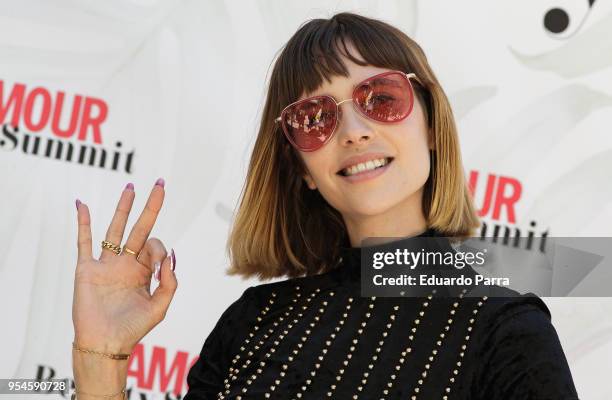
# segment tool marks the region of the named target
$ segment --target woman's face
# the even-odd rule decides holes
[[[407,218],[423,221],[421,204],[423,188],[430,172],[429,143],[429,132],[422,106],[415,95],[413,110],[408,117],[397,123],[380,123],[366,118],[354,108],[352,102],[346,102],[339,106],[342,114],[332,138],[321,148],[312,152],[299,152],[307,169],[304,178],[310,189],[318,189],[327,202],[342,214],[351,236],[351,228],[372,233],[377,228],[369,229],[359,226],[376,216],[381,224],[406,223]],[[350,73],[348,77],[335,76],[329,84],[326,80],[314,93],[303,93],[300,99],[323,94],[331,95],[338,101],[351,98],[355,85],[368,77],[390,70],[371,66],[360,66],[344,58]],[[340,171],[350,157],[366,155],[368,159],[393,158],[391,162],[378,170],[361,172],[351,177],[343,176]],[[358,54],[354,48],[348,47],[354,55]]]

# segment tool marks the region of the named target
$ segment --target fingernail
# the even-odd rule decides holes
[[[125,187],[126,190],[134,190],[134,186],[133,183],[128,183]]]
[[[171,270],[174,271],[175,271],[176,263],[176,258],[175,253],[173,249],[171,249]]]
[[[81,203],[82,202],[78,199],[76,199],[75,203],[77,211],[79,207],[79,206]]]
[[[155,183],[155,185],[159,185],[159,186],[163,187],[165,186],[165,182],[163,178],[159,178]]]
[[[154,276],[155,278],[159,283],[160,279],[160,274],[161,264],[158,260],[158,262],[155,262],[154,267]]]

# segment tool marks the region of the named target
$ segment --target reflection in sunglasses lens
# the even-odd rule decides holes
[[[295,104],[286,111],[283,122],[292,141],[300,148],[307,151],[313,150],[325,143],[333,131],[336,123],[336,105],[329,97],[320,97]]]
[[[355,92],[355,101],[365,115],[377,121],[384,122],[394,122],[403,119],[411,109],[412,95],[410,86],[406,79],[400,74],[390,74],[371,80],[367,81],[358,87]]]

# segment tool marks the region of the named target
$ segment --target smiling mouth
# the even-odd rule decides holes
[[[382,168],[388,165],[393,161],[394,157],[385,157],[385,163],[381,165],[375,166],[370,166],[368,167],[364,165],[365,163],[356,164],[360,167],[355,168],[355,166],[348,168],[342,169],[335,174],[342,176],[349,176],[356,175],[361,173],[375,170],[379,168]],[[351,173],[348,172],[351,170]]]

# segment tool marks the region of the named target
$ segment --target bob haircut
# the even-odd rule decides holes
[[[424,188],[422,208],[429,228],[433,228],[453,241],[472,237],[480,225],[465,178],[461,159],[457,129],[449,102],[430,67],[423,51],[419,45],[400,30],[382,21],[343,11],[329,19],[313,19],[303,24],[284,46],[274,65],[269,84],[260,126],[250,161],[238,208],[228,239],[226,248],[231,264],[225,272],[229,275],[240,275],[245,279],[255,275],[261,280],[283,277],[307,276],[326,272],[338,266],[340,246],[351,247],[342,215],[321,196],[318,190],[309,189],[303,179],[305,168],[300,155],[287,141],[280,127],[275,120],[285,106],[295,101],[304,93],[311,93],[321,85],[324,79],[330,82],[333,76],[349,76],[348,71],[341,59],[342,55],[360,65],[369,65],[417,74],[421,84],[414,84],[416,96],[426,114],[434,146],[430,151],[431,161],[430,173]],[[346,41],[352,43],[365,63],[348,53]]]

